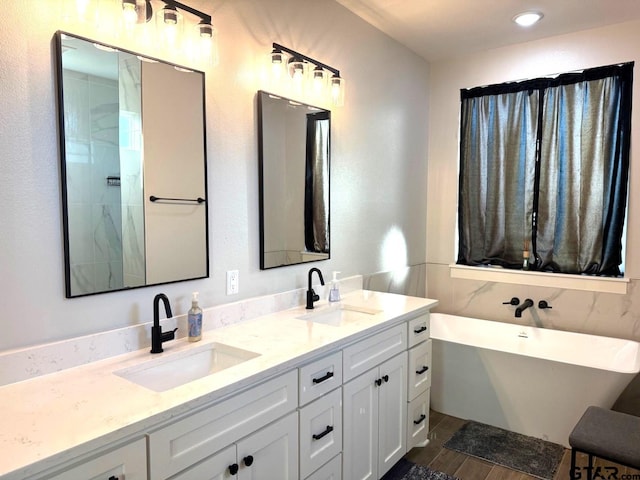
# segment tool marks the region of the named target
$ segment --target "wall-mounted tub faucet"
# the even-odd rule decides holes
[[[154,322],[151,331],[151,341],[152,347],[150,352],[153,354],[163,352],[162,343],[166,341],[173,340],[175,336],[176,327],[173,331],[163,332],[159,322],[159,302],[162,301],[164,305],[166,317],[169,318],[173,317],[169,301],[165,294],[156,294],[153,302]]]
[[[312,287],[312,276],[313,272],[317,272],[322,286],[326,285],[325,284],[323,279],[322,272],[317,268],[311,268],[308,273],[308,289],[306,293],[306,309],[313,309],[314,307],[313,303],[321,298],[315,292]]]
[[[518,306],[515,311],[515,317],[519,318],[522,316],[522,312],[528,308],[533,306],[534,304],[533,300],[528,298],[522,304],[518,305]]]

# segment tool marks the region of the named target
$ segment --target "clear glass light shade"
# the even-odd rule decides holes
[[[202,22],[197,24],[195,29],[196,35],[197,54],[200,58],[200,61],[205,65],[214,66],[218,64],[218,56],[217,33],[216,29],[209,23]]]
[[[77,13],[79,18],[82,19],[86,18],[88,8],[90,1],[91,0],[76,0],[76,5]]]
[[[183,21],[182,15],[178,12],[176,8],[166,5],[156,15],[156,25],[159,37],[162,39],[161,41],[165,48],[172,49],[177,48],[179,43],[181,40]]]
[[[319,96],[323,94],[326,86],[327,80],[327,73],[324,69],[320,67],[315,67],[312,73],[312,89],[314,96]]]
[[[130,28],[137,23],[138,15],[137,8],[135,0],[122,0],[122,6],[123,20],[126,27]]]
[[[330,89],[331,101],[333,105],[339,107],[344,105],[345,86],[344,79],[339,76],[334,74],[330,80]]]
[[[270,52],[269,61],[271,68],[271,75],[274,81],[278,81],[282,78],[283,72],[285,68],[286,58],[284,53],[279,50],[275,49]]]

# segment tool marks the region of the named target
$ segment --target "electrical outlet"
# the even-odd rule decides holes
[[[239,294],[239,270],[232,270],[227,272],[227,278],[226,276],[227,283],[226,294],[228,295]]]

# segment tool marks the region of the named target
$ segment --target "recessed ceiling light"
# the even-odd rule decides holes
[[[517,15],[513,17],[513,21],[519,25],[525,27],[531,26],[536,23],[543,18],[543,14],[539,12],[534,12],[530,11],[528,12],[524,12]]]

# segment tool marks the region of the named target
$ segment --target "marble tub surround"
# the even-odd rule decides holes
[[[147,312],[149,321],[145,323],[71,339],[43,344],[31,347],[0,352],[0,386],[5,385],[97,361],[150,347],[151,342],[150,331],[152,323],[152,303],[154,293],[150,293]],[[281,293],[252,298],[208,308],[203,308],[203,331],[219,328],[295,307],[304,304],[306,287]],[[169,319],[162,318],[160,322],[164,331],[178,327],[177,338],[187,337],[187,312]],[[362,276],[357,275],[339,280],[340,290],[344,294],[362,289]],[[314,290],[326,301],[330,287],[317,285]],[[206,305],[206,299],[201,297],[202,303]],[[170,298],[173,307],[175,302]]]
[[[344,288],[342,304],[379,309],[380,313],[337,327],[296,318],[309,313],[302,305],[204,331],[202,342],[190,343],[184,338],[164,344],[164,353],[151,356],[147,346],[139,350],[0,387],[0,448],[3,452],[0,462],[0,479],[6,480],[22,479],[100,448],[109,443],[123,441],[141,435],[152,428],[288,370],[351,342],[363,335],[372,334],[406,320],[409,315],[427,311],[438,303],[434,300],[361,290],[349,291]],[[257,357],[217,373],[161,393],[150,390],[118,376],[114,372],[209,343],[216,342],[257,353]],[[317,309],[334,307],[324,299],[316,303]],[[256,309],[266,308],[267,301],[257,299]],[[206,321],[215,322],[210,311]]]
[[[404,267],[390,271],[379,272],[372,274],[364,275],[363,280],[364,289],[413,296],[426,297],[426,264],[419,264]]]
[[[626,294],[604,293],[535,286],[517,285],[485,281],[450,278],[449,265],[429,263],[427,267],[427,296],[440,299],[436,311],[468,317],[491,320],[611,337],[640,341],[640,279],[630,279]],[[501,304],[513,297],[517,297],[522,301],[527,298],[534,299],[535,306],[524,311],[521,318],[514,317],[515,307]],[[537,308],[539,300],[545,300],[554,308],[545,310]]]

